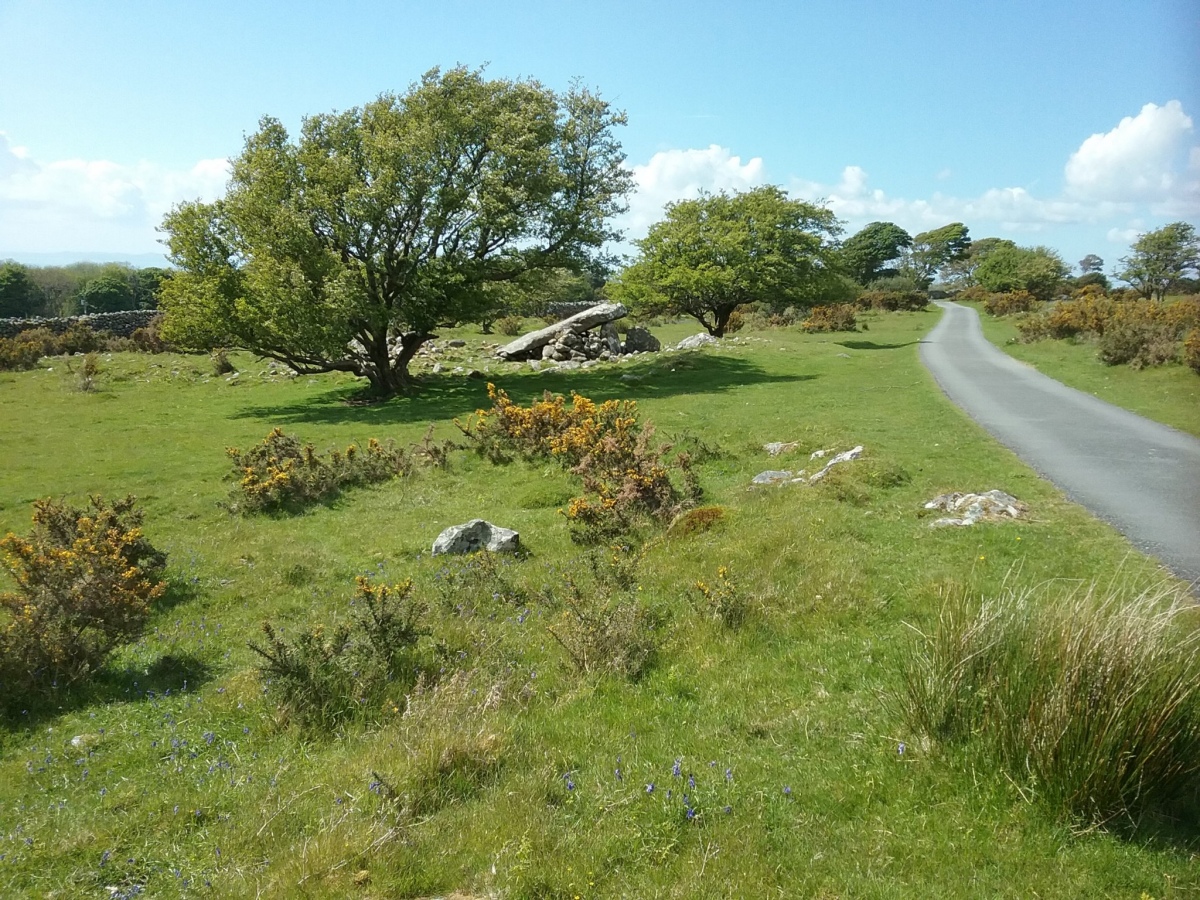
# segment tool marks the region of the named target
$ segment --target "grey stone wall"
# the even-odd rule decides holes
[[[128,337],[139,328],[146,327],[160,312],[156,310],[132,310],[56,318],[18,318],[0,319],[0,338],[12,338],[24,331],[40,328],[46,328],[56,334],[63,334],[73,322],[79,322],[98,332],[107,332],[117,337]]]

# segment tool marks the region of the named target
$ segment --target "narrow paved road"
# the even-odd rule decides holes
[[[1200,585],[1200,440],[1074,390],[1009,357],[984,339],[976,310],[951,303],[938,303],[946,312],[920,346],[921,358],[947,396],[1002,443],[1073,499],[1115,526],[1143,551],[1157,557],[1181,578]]]

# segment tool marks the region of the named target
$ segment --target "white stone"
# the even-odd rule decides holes
[[[513,530],[494,525],[482,519],[474,519],[466,523],[450,527],[442,531],[434,542],[432,548],[432,555],[473,553],[485,549],[491,552],[516,552],[519,548],[519,533]]]

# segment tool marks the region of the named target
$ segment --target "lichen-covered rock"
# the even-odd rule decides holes
[[[931,527],[961,526],[970,526],[980,522],[990,522],[1022,518],[1029,508],[1025,504],[1005,492],[993,489],[982,493],[970,493],[952,492],[936,497],[924,505],[925,509],[957,513],[957,515],[938,519],[931,523]]]
[[[467,554],[486,549],[490,552],[501,553],[513,553],[519,549],[519,534],[514,530],[494,525],[482,519],[474,519],[466,523],[450,527],[442,531],[434,542],[432,549],[433,555],[452,554]]]

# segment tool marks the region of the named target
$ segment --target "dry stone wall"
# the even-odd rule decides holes
[[[153,319],[161,313],[157,310],[129,310],[68,317],[50,318],[16,318],[0,319],[0,338],[13,338],[22,332],[44,327],[57,335],[66,332],[72,323],[79,322],[98,332],[107,332],[116,337],[129,337],[138,329],[148,326]]]

